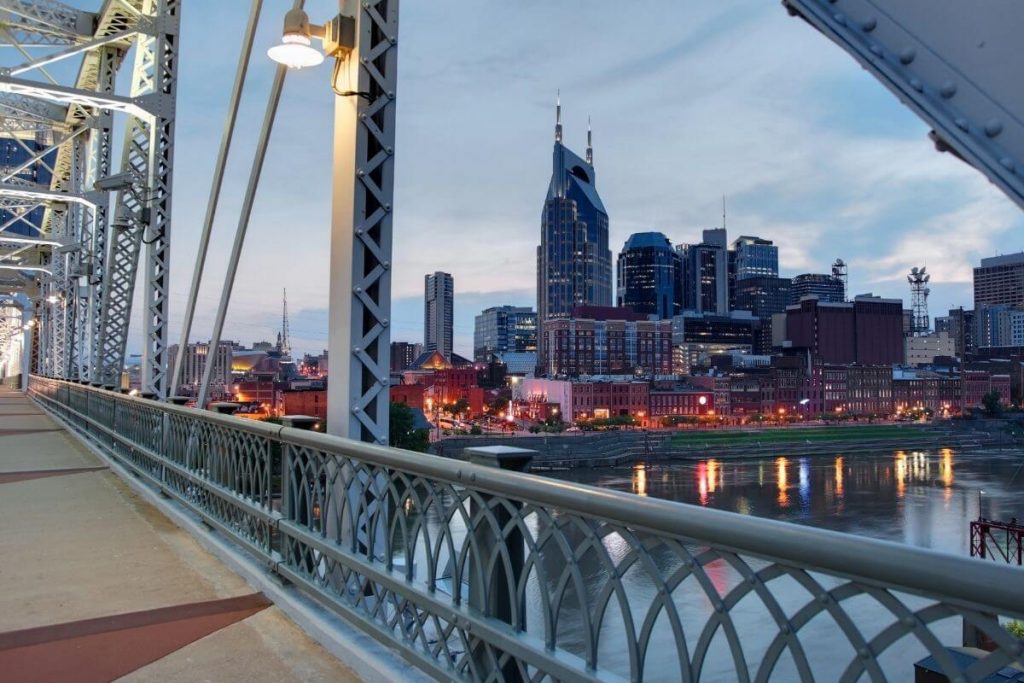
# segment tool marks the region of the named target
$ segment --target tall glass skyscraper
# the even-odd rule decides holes
[[[779,251],[772,241],[754,236],[740,236],[732,242],[731,249],[735,254],[735,281],[756,277],[778,277],[778,261]]]
[[[452,274],[439,271],[425,276],[424,352],[439,351],[446,359],[451,360],[453,348],[453,294],[454,286]]]
[[[660,232],[647,232],[630,235],[617,259],[617,306],[629,307],[638,313],[657,315],[660,319],[669,318],[680,313],[682,309],[683,264],[681,256],[673,248],[668,238]]]
[[[519,307],[507,305],[487,308],[475,318],[474,343],[474,361],[487,363],[492,355],[511,351],[519,353],[535,352],[537,347],[537,315],[530,307]]]
[[[552,174],[543,210],[541,243],[537,250],[538,304],[538,321],[541,327],[548,318],[569,318],[574,306],[587,304],[601,306],[612,306],[612,272],[608,216],[596,188],[590,130],[588,136],[586,159],[581,158],[563,145],[560,104],[556,108],[556,122]]]

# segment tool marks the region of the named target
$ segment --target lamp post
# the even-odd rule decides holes
[[[315,65],[322,61],[312,44],[315,37],[321,41],[324,54],[335,59],[330,81],[335,97],[329,297],[329,352],[332,374],[328,387],[327,432],[359,440],[386,444],[388,438],[393,177],[398,14],[399,0],[345,1],[345,11],[321,26],[310,23],[305,13],[297,7],[286,14],[282,43],[268,51],[269,57],[296,69]]]

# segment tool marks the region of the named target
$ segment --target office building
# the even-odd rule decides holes
[[[764,319],[785,311],[790,299],[791,279],[766,276],[757,276],[738,280],[735,285],[734,302],[734,310],[748,311],[756,317]]]
[[[535,352],[537,347],[537,313],[530,308],[506,305],[488,308],[475,317],[474,340],[474,362],[488,362],[492,355],[501,355],[508,352],[519,353]]]
[[[778,247],[774,245],[772,241],[754,236],[740,236],[732,242],[730,249],[734,254],[734,279],[737,283],[745,279],[759,277],[778,278]]]
[[[618,307],[628,307],[634,311],[664,319],[678,314],[682,307],[683,264],[681,255],[673,249],[668,238],[659,231],[632,234],[627,240],[617,260],[617,290],[616,299]]]
[[[975,339],[977,348],[981,349],[994,347],[1003,348],[1024,346],[1024,310],[1017,309],[1005,304],[980,305],[975,311]]]
[[[672,374],[672,320],[648,320],[625,309],[580,307],[574,310],[571,319],[549,319],[543,327],[544,343],[540,361],[542,368],[549,376],[577,377],[583,375],[622,375],[663,376]]]
[[[725,315],[703,314],[688,312],[672,318],[673,373],[679,375],[691,374],[695,368],[710,366],[714,357],[736,354],[751,354],[760,322],[748,312],[738,311]]]
[[[729,255],[726,245],[726,232],[724,228],[703,230],[702,243],[676,246],[683,259],[684,283],[683,290],[684,310],[710,314],[725,315],[729,312]]]
[[[453,297],[454,283],[452,275],[439,271],[425,276],[424,342],[423,347],[424,352],[438,351],[444,358],[450,360],[453,349]]]
[[[845,288],[843,280],[830,274],[822,274],[808,273],[795,276],[791,280],[789,300],[790,305],[797,304],[806,296],[816,296],[821,303],[842,303],[845,298]]]
[[[580,157],[565,146],[562,140],[561,110],[560,103],[557,109],[552,173],[542,213],[541,242],[537,250],[537,273],[538,319],[542,329],[549,319],[569,317],[575,306],[588,304],[602,306],[612,306],[612,266],[609,245],[609,221],[607,212],[596,189],[596,177],[589,129],[586,159]]]
[[[886,299],[869,295],[858,295],[853,302],[844,303],[824,302],[813,298],[805,299],[798,304],[787,307],[786,314],[787,341],[792,348],[810,352],[814,359],[823,363],[874,365],[900,364],[904,362],[903,310],[900,299]]]
[[[1024,309],[1024,251],[1013,254],[981,259],[981,266],[973,269],[974,292],[974,306],[975,310],[984,305],[1005,305]]]

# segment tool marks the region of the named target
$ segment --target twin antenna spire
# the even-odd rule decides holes
[[[561,143],[563,139],[563,131],[561,117],[560,88],[556,97],[556,115],[555,138],[555,143]],[[590,115],[588,115],[587,137],[586,162],[591,165],[593,164],[592,132]]]

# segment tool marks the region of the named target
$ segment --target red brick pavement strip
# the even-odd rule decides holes
[[[0,472],[0,484],[4,484],[43,478],[76,474],[107,470],[108,466],[95,466],[91,467],[50,469],[38,470],[24,470],[18,471]]]
[[[272,604],[261,592],[233,598],[187,604],[15,631],[0,634],[0,670],[7,681],[76,681],[87,683],[111,681],[158,660],[205,636],[259,612]]]

